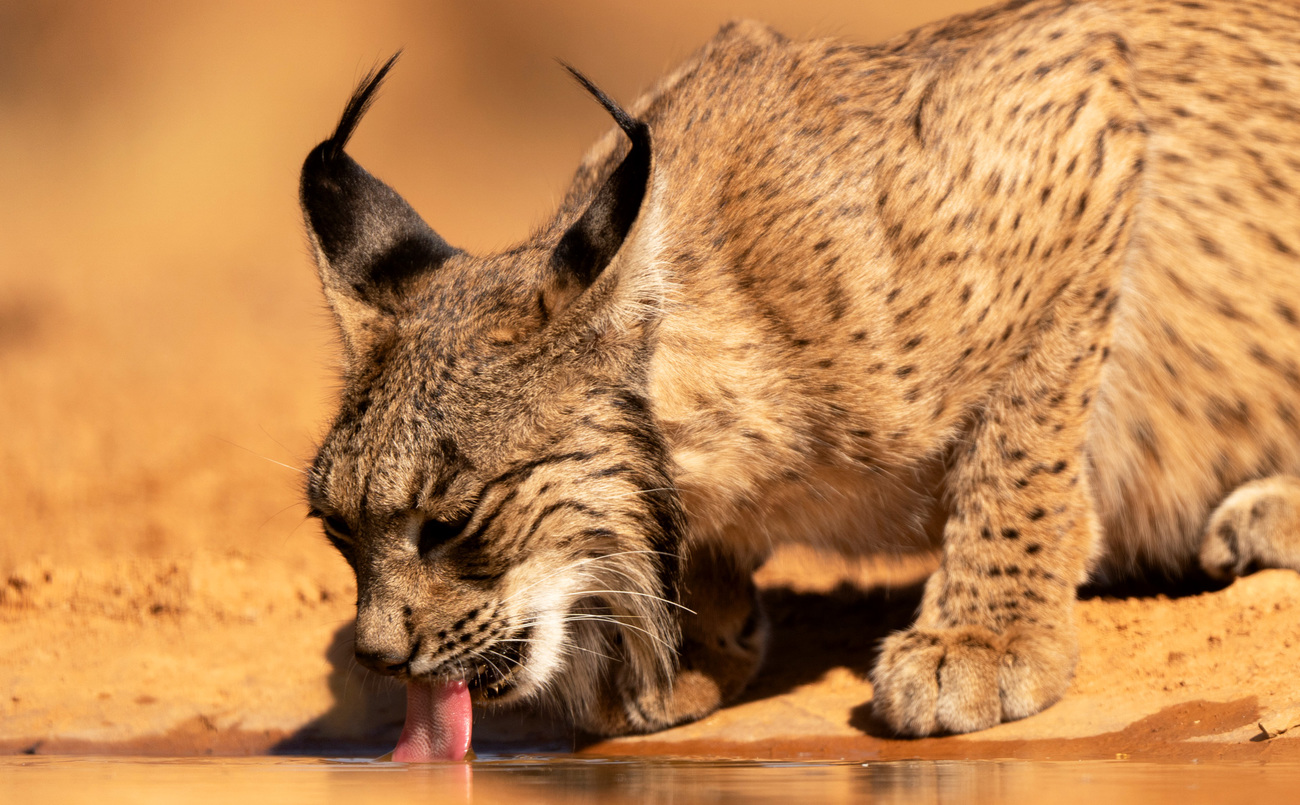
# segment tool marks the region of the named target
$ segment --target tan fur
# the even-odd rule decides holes
[[[498,553],[482,540],[475,548],[524,584],[569,585],[547,613],[599,599],[615,619],[637,617],[683,653],[652,672],[654,644],[627,649],[616,632],[554,630],[549,638],[620,655],[622,665],[572,657],[586,682],[556,691],[583,725],[600,732],[654,729],[703,715],[740,690],[761,661],[763,627],[748,574],[785,540],[859,553],[942,545],[943,565],[929,581],[916,626],[885,641],[873,675],[876,710],[900,733],[966,732],[1035,713],[1064,694],[1077,656],[1072,613],[1076,586],[1092,572],[1113,578],[1146,569],[1175,574],[1200,563],[1219,576],[1262,564],[1300,568],[1294,529],[1300,500],[1300,423],[1300,14],[1287,2],[1017,2],[927,26],[877,47],[790,41],[756,23],[734,23],[629,110],[650,129],[654,166],[638,216],[617,254],[589,286],[550,272],[544,261],[629,149],[617,131],[592,150],[554,222],[517,250],[487,260],[458,255],[414,281],[391,320],[381,359],[358,358],[349,389],[386,398],[389,420],[340,417],[312,477],[312,504],[372,530],[361,489],[393,489],[388,508],[425,519],[446,505],[474,511],[469,530],[484,517],[483,479],[555,449],[587,454],[548,483],[591,503],[614,546],[643,546],[638,515],[608,502],[670,495],[682,518],[660,542],[683,561],[670,591],[649,580],[659,569],[623,556],[597,589],[575,575],[569,553]],[[469,606],[445,597],[459,587],[452,572],[393,559],[358,582],[398,588],[378,614],[418,599],[431,619],[457,620]],[[434,327],[439,351],[491,368],[495,349],[510,372],[483,386],[448,378],[436,427],[410,416],[410,389],[439,370],[414,332]],[[621,443],[606,388],[645,400],[644,431]],[[637,467],[634,481],[588,477],[598,452]],[[656,589],[698,614],[627,603]],[[459,464],[426,454],[434,430],[465,460]],[[548,496],[535,476],[514,495],[536,509]],[[437,500],[411,491],[413,477],[446,481]],[[555,685],[558,657],[523,690]],[[475,335],[507,327],[515,336],[504,346]],[[475,608],[512,600],[509,583]],[[605,431],[572,430],[581,421],[607,422]],[[433,312],[455,291],[461,307]],[[393,355],[411,354],[401,371],[390,371]]]

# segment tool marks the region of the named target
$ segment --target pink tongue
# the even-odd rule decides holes
[[[406,762],[462,761],[470,746],[472,711],[469,692],[466,683],[462,681],[432,685],[412,680],[407,686],[407,712],[404,728],[392,756],[393,761]]]

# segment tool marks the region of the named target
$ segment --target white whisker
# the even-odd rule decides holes
[[[604,654],[588,648],[571,643],[567,643],[561,647],[565,650],[577,650],[612,661],[617,661],[617,658]],[[534,639],[512,638],[505,638],[497,642],[516,642],[533,644],[535,643],[540,644],[543,642]],[[516,661],[517,664],[521,665],[523,664]]]
[[[495,671],[498,676],[503,678],[508,675],[500,669],[498,666],[489,659],[484,652],[490,652],[497,655],[503,659],[506,659],[497,652],[487,648],[474,652]]]
[[[268,457],[261,454],[256,451],[238,444],[222,437],[216,436],[212,437],[250,453],[264,460],[282,467],[307,476],[307,471],[302,469]]]
[[[664,552],[648,550],[626,550],[577,560],[533,581],[512,593],[500,601],[500,605],[504,605],[525,592],[544,582],[583,566],[598,561],[628,555],[647,554],[669,555]]]
[[[565,616],[561,622],[576,622],[583,621],[607,623],[642,633],[669,650],[675,652],[675,648],[666,643],[659,637],[652,632],[642,627],[616,620],[611,616],[581,615],[570,614]]]
[[[691,614],[699,614],[684,605],[683,605],[653,594],[626,590],[583,590],[582,595],[614,594],[621,595],[628,595],[655,600],[680,609]]]
[[[670,492],[676,489],[672,487],[662,487],[660,488],[641,489],[610,496],[608,497],[615,499],[630,497],[638,495],[661,492]]]

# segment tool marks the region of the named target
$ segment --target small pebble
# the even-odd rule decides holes
[[[1268,740],[1279,736],[1300,725],[1300,705],[1292,705],[1292,706],[1276,710],[1263,717],[1258,723],[1259,728]]]

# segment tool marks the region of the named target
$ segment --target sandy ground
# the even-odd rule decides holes
[[[18,2],[0,4],[0,151],[6,192],[0,195],[0,688],[0,751],[199,753],[370,751],[394,740],[402,711],[402,692],[350,661],[352,581],[299,502],[300,471],[328,417],[335,388],[333,335],[303,243],[294,195],[301,157],[326,133],[358,74],[403,44],[404,61],[351,149],[363,163],[398,187],[450,242],[473,251],[499,247],[523,236],[554,204],[583,150],[608,124],[560,73],[553,56],[585,68],[617,97],[629,98],[733,15],[766,19],[792,35],[834,34],[869,42],[972,3],[753,2],[573,3],[304,3]],[[1300,698],[1292,676],[1300,656],[1300,576],[1265,571],[1222,589],[1112,591],[1086,599],[1078,610],[1084,654],[1068,698],[1044,714],[972,737],[890,741],[872,719],[864,673],[879,637],[909,620],[928,561],[857,564],[791,553],[762,572],[776,631],[770,665],[742,702],[703,722],[645,738],[594,745],[560,725],[522,713],[484,716],[477,728],[481,748],[527,746],[605,753],[694,753],[751,756],[1300,758],[1300,740],[1261,737],[1259,722],[1288,727]]]
[[[1294,670],[1300,658],[1300,576],[1286,571],[1264,571],[1217,590],[1185,590],[1169,595],[1087,596],[1078,609],[1083,655],[1075,682],[1062,702],[1038,716],[971,736],[913,741],[892,740],[870,714],[871,688],[864,678],[878,639],[910,618],[929,559],[890,563],[849,563],[805,552],[787,552],[761,572],[775,631],[769,664],[742,701],[701,722],[650,736],[595,743],[557,723],[526,713],[479,714],[476,740],[479,750],[543,749],[608,754],[682,754],[739,757],[959,758],[963,757],[1208,759],[1300,758],[1300,740],[1283,735],[1266,741],[1259,724],[1300,732]],[[176,754],[289,752],[380,753],[400,732],[403,702],[401,689],[360,669],[350,658],[352,586],[343,573],[327,581],[279,562],[227,553],[172,561],[130,561],[71,571],[33,562],[12,573],[0,598],[0,688],[9,694],[0,705],[0,751]]]

